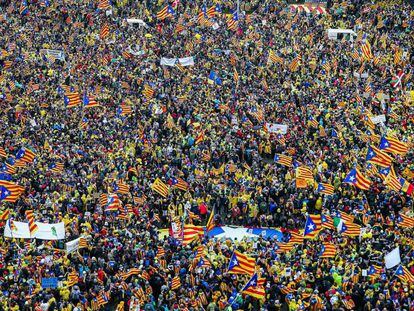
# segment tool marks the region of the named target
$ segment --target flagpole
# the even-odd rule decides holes
[[[237,0],[237,14],[239,17],[240,5],[240,0]]]

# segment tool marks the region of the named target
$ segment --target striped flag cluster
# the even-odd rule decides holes
[[[327,242],[323,242],[321,250],[319,257],[322,258],[334,258],[336,255],[336,249],[335,245]]]
[[[367,154],[366,156],[366,160],[367,162],[372,164],[376,164],[383,167],[388,167],[390,166],[392,161],[392,157],[387,154],[376,147],[374,146],[368,146]]]
[[[403,228],[414,228],[414,218],[411,218],[405,215],[400,213],[398,216],[396,221],[398,225],[399,226]]]
[[[113,187],[115,192],[122,194],[128,194],[129,192],[129,185],[124,182],[125,181],[120,180],[115,182]]]
[[[0,180],[0,202],[8,202],[12,203],[16,202],[24,191],[24,187],[16,184],[15,183],[4,180]]]
[[[304,180],[313,182],[314,180],[312,169],[306,166],[300,166],[296,168],[296,178],[300,179],[304,179]]]
[[[258,273],[255,273],[242,289],[242,293],[249,295],[258,299],[264,299],[266,295],[265,294],[264,283],[265,285],[266,279],[264,278],[259,278],[257,274]]]
[[[165,20],[166,18],[173,17],[175,13],[175,12],[172,6],[168,5],[167,5],[158,12],[157,12],[156,16],[158,20]]]
[[[78,282],[78,275],[76,271],[71,271],[73,272],[68,273],[67,280],[67,286],[70,287],[71,287],[77,284]]]
[[[107,10],[111,8],[110,0],[99,0],[98,7],[98,9],[103,10]]]
[[[181,178],[179,177],[175,178],[172,178],[172,187],[179,189],[183,191],[187,191],[189,187],[189,184]]]
[[[274,158],[274,162],[279,164],[282,165],[290,167],[292,164],[292,157],[281,154],[275,154]]]
[[[53,163],[52,163],[48,166],[48,170],[54,173],[59,173],[63,172],[64,168],[64,164],[60,162],[55,162]]]
[[[7,158],[7,154],[6,150],[2,147],[0,147],[0,157],[2,157]]]
[[[414,277],[412,273],[405,267],[401,265],[397,268],[395,274],[403,283],[412,284],[414,283]]]
[[[81,101],[80,96],[78,92],[69,92],[64,95],[64,102],[66,107],[68,108],[72,108],[80,105],[81,103]]]
[[[234,11],[231,15],[231,16],[227,21],[227,25],[229,30],[236,31],[238,28],[238,23],[239,19],[237,11]]]
[[[326,183],[319,183],[317,187],[317,192],[320,193],[328,195],[333,195],[334,193],[334,186],[331,185]]]
[[[28,221],[29,225],[29,227],[30,235],[33,236],[38,230],[39,229],[36,223],[35,223],[33,210],[26,210],[25,213],[25,215]]]
[[[122,103],[117,109],[117,114],[123,116],[127,116],[132,114],[133,112],[133,111],[132,107],[124,103]]]
[[[16,160],[19,160],[19,162],[28,163],[32,163],[34,160],[36,156],[35,152],[27,148],[21,148],[16,154]]]
[[[8,220],[10,215],[10,211],[7,209],[5,210],[4,210],[0,216],[0,221],[6,221]]]
[[[228,273],[233,274],[244,274],[253,275],[255,271],[255,259],[235,250],[232,255],[230,259],[228,269]]]
[[[102,290],[99,294],[97,298],[98,306],[101,307],[105,305],[109,302],[110,296],[109,292],[106,292]]]
[[[304,234],[304,238],[308,239],[312,239],[318,235],[322,228],[322,222],[321,215],[309,214],[306,221],[305,225]]]
[[[388,136],[384,136],[382,137],[381,138],[380,145],[379,149],[388,152],[395,154],[404,155],[408,152],[409,148],[407,143],[402,142],[396,138]]]
[[[368,190],[372,184],[371,180],[370,180],[366,177],[356,168],[350,171],[344,180],[343,183],[347,183],[351,184],[360,189],[364,190]]]
[[[88,247],[88,242],[86,238],[82,237],[80,237],[79,242],[79,249],[86,248]]]
[[[157,178],[153,183],[151,186],[151,189],[159,194],[165,198],[167,197],[169,193],[169,189],[168,185],[164,183],[161,179]]]
[[[268,59],[268,63],[272,63],[275,64],[277,63],[283,65],[284,61],[281,57],[280,57],[272,50],[269,51]]]
[[[183,245],[187,245],[196,240],[200,237],[204,235],[204,228],[201,226],[197,226],[189,224],[185,224],[183,228]]]
[[[294,58],[292,62],[291,62],[289,66],[289,70],[292,72],[295,72],[299,67],[301,59],[301,57],[299,54],[295,59]]]
[[[181,287],[181,283],[180,278],[179,276],[175,276],[172,280],[171,285],[171,289],[174,290],[175,290]]]
[[[104,23],[101,28],[100,33],[100,39],[106,39],[104,38],[108,37],[110,31],[108,23]]]
[[[144,89],[142,93],[144,97],[148,100],[152,99],[154,96],[155,92],[151,87],[150,85],[146,84],[144,87]]]
[[[295,243],[291,242],[286,242],[288,243],[277,243],[275,250],[276,254],[279,254],[291,251],[294,247]]]

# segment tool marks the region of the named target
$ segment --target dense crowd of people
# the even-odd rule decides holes
[[[371,3],[358,0],[341,1],[319,13],[314,5],[304,4],[305,11],[291,9],[285,1],[241,1],[238,15],[235,1],[221,0],[210,1],[54,0],[0,1],[0,226],[0,310],[209,310],[414,310],[414,220],[413,201],[414,165],[413,161],[414,127],[413,41],[414,11],[407,2],[394,0]],[[282,232],[282,240],[264,237],[234,239],[202,234],[187,243],[183,241],[187,225],[211,228],[226,225],[253,228],[276,228]],[[244,292],[251,275],[230,273],[229,262],[236,251],[255,259],[255,271],[263,280],[264,296],[259,298]],[[7,226],[12,233],[17,222],[27,222],[31,234],[36,232],[36,223],[65,224],[65,240],[27,239],[3,236]],[[401,260],[396,267],[386,268],[383,257],[398,246]],[[351,29],[356,34],[328,38],[327,29]],[[307,239],[309,221],[321,218],[316,236]],[[65,243],[80,238],[77,250],[68,252]],[[58,278],[58,287],[47,288],[42,279]],[[188,60],[161,66],[161,58]],[[321,255],[329,244],[335,249],[331,256]],[[383,147],[384,139],[405,150]],[[357,228],[357,233],[347,233],[346,228]],[[377,155],[367,161],[371,149]]]

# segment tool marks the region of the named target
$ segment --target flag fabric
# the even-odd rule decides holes
[[[6,221],[8,220],[10,215],[10,211],[7,209],[5,210],[4,210],[0,216],[0,221]]]
[[[208,17],[211,18],[215,16],[216,14],[220,14],[222,12],[221,7],[219,4],[218,4],[211,6],[207,11],[207,13],[206,11]]]
[[[228,269],[228,273],[233,274],[244,274],[253,275],[255,270],[255,259],[239,252],[235,250],[232,255],[230,259]]]
[[[209,260],[205,258],[202,257],[198,260],[197,267],[204,268],[212,267],[211,266],[211,264]]]
[[[336,255],[336,249],[335,245],[327,242],[323,242],[319,256],[321,258],[334,258]]]
[[[306,166],[300,166],[296,168],[296,178],[304,179],[308,181],[314,181],[313,173],[311,169],[312,168],[310,168]]]
[[[107,200],[105,208],[105,211],[108,212],[117,211],[121,209],[122,207],[122,203],[117,194],[115,193],[113,194],[108,194],[107,196]]]
[[[335,229],[334,223],[332,218],[331,216],[322,214],[321,217],[321,221],[323,229],[324,228],[331,229]]]
[[[36,154],[31,150],[27,148],[21,148],[16,154],[16,160],[19,160],[25,163],[32,163],[34,160],[36,156]]]
[[[117,109],[117,114],[121,116],[127,116],[132,114],[133,113],[133,109],[128,105],[124,103],[122,103]]]
[[[396,220],[397,225],[403,228],[414,228],[414,218],[412,218],[400,213],[397,217]]]
[[[206,225],[206,230],[207,232],[211,230],[215,227],[215,216],[214,209],[213,209],[210,214]]]
[[[289,243],[277,243],[275,247],[274,248],[276,254],[279,254],[291,251],[294,247],[295,243],[291,242],[287,242]]]
[[[60,162],[55,162],[53,163],[52,163],[48,166],[48,170],[54,173],[59,173],[63,172],[64,168],[64,164]]]
[[[306,221],[304,232],[304,238],[309,239],[316,237],[321,230],[322,228],[322,224],[321,215],[309,214]]]
[[[409,149],[407,144],[398,140],[398,139],[387,136],[382,136],[381,138],[380,145],[379,149],[388,152],[395,154],[404,155],[408,152],[408,148]]]
[[[391,174],[395,174],[392,167],[388,167],[386,168],[381,168],[378,170],[378,174],[381,178],[381,179],[385,181],[388,175]]]
[[[367,162],[372,164],[376,164],[383,167],[388,167],[390,166],[392,161],[392,157],[387,154],[379,149],[373,146],[369,146],[367,151],[366,160]]]
[[[152,186],[151,184],[151,189],[159,194],[165,198],[168,196],[169,192],[169,188],[167,184],[166,184],[158,178],[153,182]]]
[[[29,11],[28,12],[27,0],[21,0],[19,11],[21,15],[27,15]]]
[[[0,157],[8,158],[7,157],[7,153],[3,147],[0,147]]]
[[[81,100],[78,92],[72,92],[70,93],[66,93],[64,96],[64,102],[66,107],[68,108],[72,108],[80,105],[81,104]]]
[[[258,299],[264,299],[265,297],[265,291],[264,287],[265,279],[263,279],[259,280],[257,273],[255,273],[242,289],[242,293],[249,295]]]
[[[292,157],[281,154],[275,154],[274,158],[274,162],[278,163],[278,164],[290,167],[292,164]]]
[[[367,39],[364,39],[363,44],[362,42],[361,48],[362,54],[365,60],[370,60],[374,57],[373,56],[371,48],[371,45]]]
[[[360,234],[361,227],[359,225],[352,223],[346,223],[342,218],[336,217],[332,220],[334,221],[334,225],[337,229],[340,234],[347,236],[359,236]]]
[[[156,14],[158,20],[165,20],[166,18],[173,17],[175,14],[175,12],[172,6],[171,5],[167,5]]]
[[[295,72],[298,68],[300,64],[301,58],[301,57],[299,54],[295,59],[294,58],[292,62],[291,62],[289,66],[289,70],[292,72]]]
[[[311,127],[318,128],[319,126],[319,125],[316,119],[311,116],[310,116],[307,123],[309,124],[307,125],[313,126]]]
[[[155,92],[151,87],[150,85],[146,84],[144,85],[144,89],[142,93],[147,100],[149,100],[153,98],[155,93]]]
[[[122,181],[116,181],[113,186],[114,192],[116,192],[122,194],[128,194],[129,192],[129,185]]]
[[[382,268],[380,266],[376,265],[371,265],[367,271],[367,276],[372,277],[376,277],[380,276]]]
[[[38,227],[35,223],[33,210],[26,210],[25,213],[25,215],[27,219],[29,224],[29,229],[31,237],[32,236],[37,232],[39,228]]]
[[[67,286],[70,287],[76,285],[78,282],[78,277],[79,279],[77,272],[75,271],[71,271],[73,272],[68,273],[67,280]]]
[[[201,226],[197,226],[189,224],[185,224],[183,228],[183,245],[187,245],[189,244],[200,237],[204,235],[204,228]]]
[[[109,293],[102,290],[99,294],[97,298],[98,306],[101,307],[108,303],[110,298],[110,297]]]
[[[270,50],[269,52],[268,59],[268,63],[278,63],[282,65],[283,65],[284,62],[282,58],[277,55],[276,54],[273,50]]]
[[[319,183],[317,188],[317,192],[320,193],[328,195],[333,195],[334,193],[334,186],[331,185],[326,183]]]
[[[172,280],[171,285],[171,289],[174,290],[175,290],[181,287],[181,283],[180,278],[179,276],[175,276]]]
[[[107,10],[111,8],[110,0],[99,0],[98,9],[103,10]]]
[[[189,184],[181,178],[179,177],[175,178],[172,178],[172,187],[185,191],[187,191],[189,188]]]
[[[239,80],[239,75],[236,69],[237,68],[234,68],[233,79],[234,77],[234,81],[237,85]]]
[[[405,267],[401,265],[397,268],[395,274],[403,283],[412,284],[414,283],[414,277],[409,270]]]
[[[4,201],[5,202],[9,202],[13,203],[17,201],[22,193],[24,192],[24,187],[23,187],[12,182],[7,181],[3,180],[0,180],[0,202]]]
[[[100,39],[104,39],[108,36],[110,31],[108,23],[104,23],[101,28],[100,33]]]
[[[99,105],[98,103],[93,96],[88,96],[88,95],[86,92],[83,96],[82,100],[84,108],[98,107]]]
[[[401,185],[399,180],[397,176],[391,173],[389,174],[388,174],[384,181],[384,184],[391,190],[398,192],[400,191],[402,186]]]
[[[88,246],[88,240],[87,242],[86,238],[82,237],[80,237],[79,242],[79,249],[83,248],[87,248]]]
[[[238,14],[236,9],[231,15],[231,16],[227,21],[227,25],[229,30],[231,30],[236,31],[238,28],[238,23],[239,19]]]
[[[360,189],[364,190],[368,190],[370,187],[372,182],[369,179],[362,175],[362,173],[356,168],[350,171],[346,177],[343,182],[351,184]]]

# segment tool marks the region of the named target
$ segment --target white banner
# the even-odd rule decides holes
[[[386,255],[385,255],[384,259],[385,263],[387,269],[390,269],[401,263],[400,252],[399,247],[396,247],[395,249]]]
[[[77,238],[77,239],[70,241],[66,243],[65,242],[65,247],[66,251],[68,254],[74,252],[79,249],[79,244],[80,238]]]
[[[288,126],[283,124],[274,124],[266,123],[266,125],[265,125],[268,131],[268,132],[272,133],[276,133],[285,134],[287,133]]]
[[[65,55],[63,51],[61,50],[55,50],[45,49],[41,49],[40,52],[40,54],[44,54],[48,56],[51,56],[62,61],[65,61]]]
[[[195,62],[194,64],[194,57],[190,56],[192,57],[179,58],[178,61],[182,66],[194,66]]]
[[[160,65],[169,66],[176,66],[177,63],[179,63],[183,66],[194,66],[195,62],[194,61],[194,57],[192,56],[188,57],[180,58],[170,58],[162,57],[160,61]]]
[[[386,119],[385,115],[380,115],[376,116],[370,117],[371,121],[375,124],[381,123],[385,123]]]
[[[23,222],[13,221],[14,227],[13,231],[10,229],[9,220],[8,220],[5,227],[4,232],[4,237],[15,238],[19,238],[28,239],[33,238],[45,240],[60,240],[65,239],[65,232],[64,223],[62,222],[54,224],[49,224],[45,223],[35,222],[38,227],[37,232],[31,237],[28,223]]]
[[[160,63],[160,65],[171,66],[175,66],[177,59],[175,58],[168,58],[162,57]]]

